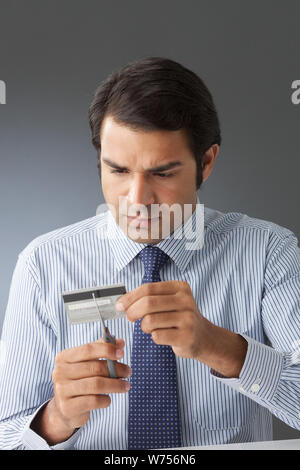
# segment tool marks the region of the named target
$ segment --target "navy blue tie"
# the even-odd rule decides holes
[[[128,449],[151,449],[177,447],[181,447],[181,436],[178,403],[177,376],[175,355],[171,346],[157,345],[152,339],[151,334],[145,334],[141,328],[141,318],[134,325],[131,365],[132,370],[131,387],[129,394]],[[157,282],[161,281],[159,271],[170,257],[157,247],[148,245],[139,254],[145,269],[142,283]]]

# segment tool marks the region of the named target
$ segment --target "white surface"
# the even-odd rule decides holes
[[[294,439],[290,440],[286,440],[268,441],[247,443],[243,443],[220,445],[204,446],[192,447],[188,447],[183,449],[190,450],[250,450],[300,450],[300,439]]]

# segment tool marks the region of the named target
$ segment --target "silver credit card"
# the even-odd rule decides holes
[[[100,321],[99,315],[98,306],[104,321],[107,320],[120,318],[126,316],[126,312],[120,312],[115,309],[115,305],[121,296],[127,292],[124,284],[113,284],[115,285],[95,286],[88,288],[61,292],[70,323],[74,324],[97,321]],[[94,304],[96,299],[97,305]],[[93,293],[95,297],[94,301]]]

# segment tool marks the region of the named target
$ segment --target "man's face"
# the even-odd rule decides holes
[[[101,146],[101,154],[100,158],[102,190],[106,203],[113,206],[116,221],[129,238],[141,243],[157,243],[174,231],[190,214],[185,217],[184,206],[188,203],[190,210],[194,211],[197,197],[196,178],[196,162],[188,144],[187,137],[184,130],[174,131],[134,131],[124,125],[119,124],[109,115],[104,118],[100,132]],[[182,209],[178,212],[168,211],[161,213],[155,212],[153,204],[158,205],[162,204],[170,208],[173,204]],[[167,225],[164,217],[170,216]]]

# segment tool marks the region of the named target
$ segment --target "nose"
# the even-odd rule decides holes
[[[128,201],[131,206],[143,205],[147,207],[154,203],[155,199],[154,195],[153,190],[149,181],[147,181],[147,177],[142,174],[135,174],[130,182],[130,188],[128,194]],[[138,206],[136,210],[139,210]]]

